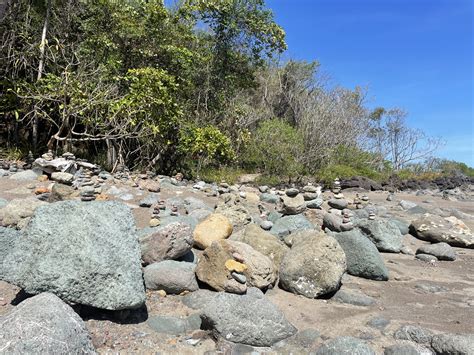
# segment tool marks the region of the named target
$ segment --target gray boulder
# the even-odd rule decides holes
[[[139,201],[139,206],[147,208],[152,206],[153,205],[158,203],[159,199],[159,195],[155,193],[151,193]]]
[[[270,346],[279,341],[289,337],[296,333],[296,328],[287,321],[285,317],[263,294],[260,290],[253,288],[249,288],[246,295],[239,295],[224,293],[220,293],[213,298],[212,302],[208,303],[203,310],[201,316],[204,329],[211,329],[218,335],[229,341],[255,346]]]
[[[328,205],[333,208],[340,210],[342,210],[348,207],[348,201],[344,199],[335,199],[335,198],[328,201]]]
[[[182,262],[171,260],[166,260],[161,262],[150,264],[144,270],[144,277],[146,288],[150,290],[163,290],[170,294],[179,294],[185,291],[196,291],[198,287],[197,281],[195,275],[195,271],[196,265],[192,263]]]
[[[308,200],[306,203],[306,207],[309,209],[317,209],[321,208],[321,207],[323,203],[324,202],[322,198],[317,198],[312,200]]]
[[[150,317],[147,321],[148,326],[156,332],[161,333],[173,335],[181,335],[195,330],[199,330],[201,325],[201,320],[199,314],[194,314],[186,318],[182,318],[165,316],[156,316]]]
[[[315,227],[301,214],[299,215],[285,216],[275,220],[272,228],[270,231],[270,233],[281,238],[296,231],[312,229]]]
[[[147,228],[148,233],[142,232],[139,238],[142,258],[144,264],[150,264],[166,260],[174,260],[188,253],[192,248],[194,240],[191,228],[188,224],[173,222],[173,223],[162,225],[156,228]]]
[[[413,221],[410,226],[410,233],[419,239],[436,243],[437,242],[444,242],[452,246],[466,248],[474,249],[474,236],[468,227],[460,220],[455,217],[447,217],[445,218],[428,214],[425,215]]]
[[[379,252],[373,243],[361,234],[358,229],[340,233],[333,233],[332,235],[338,242],[344,251],[347,262],[347,272],[352,275],[370,279],[384,281],[389,279],[389,273]]]
[[[285,255],[282,260],[280,270],[280,284],[283,289],[310,298],[315,298],[335,291],[339,288],[343,274],[346,270],[346,258],[343,250],[335,239],[322,233],[314,232],[314,236],[305,238],[294,245]]]
[[[366,235],[376,246],[379,251],[386,252],[390,252],[399,253],[402,246],[402,241],[403,237],[397,225],[396,225],[390,221],[378,220],[380,219],[372,220],[367,220],[358,221],[357,225],[364,235]]]
[[[324,344],[317,350],[316,355],[339,355],[343,354],[360,355],[374,355],[376,354],[366,343],[359,339],[347,336],[341,336],[329,341]]]
[[[54,293],[63,300],[105,309],[116,310],[141,307],[144,303],[145,299],[140,259],[140,249],[136,234],[134,220],[129,207],[117,202],[95,202],[64,201],[38,207],[24,235],[18,239],[10,252],[0,265],[0,270],[3,280],[21,287],[28,293],[37,294],[45,291]],[[5,247],[0,243],[0,249]]]
[[[260,201],[268,203],[276,204],[280,201],[280,197],[278,195],[269,193],[262,193],[260,196]]]
[[[344,291],[346,290],[339,290],[333,297],[332,299],[338,302],[348,304],[359,306],[370,306],[375,304],[375,299],[364,294],[363,293],[350,290]]]
[[[456,260],[456,254],[453,248],[447,243],[442,242],[438,243],[429,245],[423,245],[417,249],[416,254],[426,254],[435,256],[439,260],[453,261]]]
[[[66,172],[54,172],[51,174],[51,178],[52,180],[62,184],[68,185],[72,185],[72,184],[74,180],[74,175]]]
[[[474,334],[461,335],[457,334],[440,334],[432,337],[431,346],[435,353],[441,355],[447,354],[466,355],[470,355],[474,354]]]
[[[35,210],[39,206],[47,204],[33,197],[27,197],[29,198],[11,200],[6,206],[0,209],[0,226],[6,226],[15,227],[19,229],[23,229],[28,223]]]
[[[306,203],[302,195],[297,195],[293,197],[287,196],[289,195],[283,195],[285,196],[281,196],[281,202],[280,209],[279,211],[284,215],[296,215],[302,213],[306,208]]]
[[[399,229],[401,234],[404,235],[408,234],[409,232],[409,223],[400,219],[392,219],[391,222],[395,224]]]
[[[0,352],[7,354],[96,354],[89,334],[85,325],[81,318],[75,313],[73,309],[56,296],[50,293],[43,293],[22,302],[7,315],[0,317]]]
[[[386,355],[429,355],[433,353],[430,350],[426,348],[422,348],[421,349],[419,345],[416,346],[411,344],[397,344],[385,348],[383,354]]]
[[[340,232],[348,231],[354,229],[354,224],[351,222],[347,223],[343,223],[342,220],[342,216],[335,213],[325,213],[323,219],[323,226],[331,231]]]
[[[203,201],[197,198],[193,197],[188,197],[184,199],[184,206],[186,210],[187,213],[189,214],[195,210],[200,209],[202,209],[207,210],[212,212],[213,209]]]
[[[395,339],[412,341],[421,344],[428,344],[432,341],[433,333],[429,330],[418,326],[410,325],[404,325],[397,330],[394,334]]]
[[[2,261],[6,259],[7,257],[12,251],[17,240],[22,237],[22,233],[16,229],[1,227],[0,225],[0,280],[5,279],[6,270],[2,266]]]

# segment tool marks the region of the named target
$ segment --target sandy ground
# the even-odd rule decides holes
[[[375,305],[365,307],[342,304],[330,299],[309,299],[286,292],[277,287],[267,292],[269,299],[279,307],[285,315],[299,330],[316,329],[321,335],[315,342],[300,351],[307,352],[317,348],[325,339],[343,335],[350,335],[364,339],[380,354],[385,346],[396,344],[392,334],[400,325],[409,324],[419,325],[439,332],[465,333],[474,332],[474,250],[455,248],[459,258],[453,262],[439,262],[432,264],[420,261],[409,255],[382,253],[383,257],[390,272],[390,280],[385,282],[367,280],[346,275],[343,280],[342,290],[358,290],[376,299]],[[203,353],[216,350],[216,343],[207,332],[197,331],[179,337],[155,333],[146,323],[147,318],[155,315],[186,316],[197,311],[186,307],[181,301],[182,296],[161,296],[156,292],[147,292],[146,310],[136,312],[121,320],[115,315],[109,313],[77,309],[85,321],[99,353]],[[439,207],[450,207],[474,216],[474,201],[448,201],[429,195],[417,196],[412,193],[398,193],[396,198],[415,202],[428,209]],[[0,177],[0,197],[9,200],[33,195],[32,187],[46,186],[50,183],[30,182],[20,183]],[[0,281],[0,315],[8,313],[22,297],[19,288]],[[417,216],[409,216],[398,207],[396,202],[385,202],[387,194],[383,192],[370,192],[369,197],[373,202],[386,206],[391,214],[409,220]],[[176,196],[185,197],[189,195],[196,196],[212,204],[216,202],[216,198],[212,198],[183,189],[168,191],[164,189],[161,194],[162,198]],[[133,208],[138,227],[146,226],[149,219],[149,209]],[[381,316],[391,322],[385,329],[379,330],[367,325],[368,320]],[[425,243],[407,234],[403,243],[413,250]],[[474,228],[474,218],[463,220],[469,227]],[[192,338],[201,339],[197,345],[191,345],[186,341]],[[134,208],[141,196],[137,196],[135,200],[127,202]],[[439,286],[437,292],[430,291],[427,286]],[[346,197],[352,197],[353,193],[345,193]]]

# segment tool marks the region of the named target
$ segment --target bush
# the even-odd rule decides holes
[[[249,142],[242,152],[241,161],[243,166],[252,170],[256,169],[267,175],[274,175],[280,177],[285,177],[290,180],[295,177],[299,176],[303,173],[304,169],[298,158],[304,149],[303,140],[303,136],[294,128],[290,125],[278,119],[270,119],[262,122],[251,137]]]

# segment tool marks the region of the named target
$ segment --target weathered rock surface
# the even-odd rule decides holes
[[[41,201],[33,197],[22,199],[16,199],[12,200],[4,207],[0,211],[0,226],[6,226],[15,227],[19,229],[23,229],[28,223],[36,208],[42,205],[46,205],[46,202]]]
[[[439,334],[433,336],[431,340],[431,346],[435,353],[441,355],[447,354],[466,355],[474,354],[474,334],[463,335],[457,334]]]
[[[250,288],[246,295],[237,295],[221,293],[214,297],[212,302],[207,305],[204,309],[201,316],[204,328],[212,329],[218,335],[229,341],[256,346],[270,346],[279,341],[289,337],[296,333],[296,328],[288,322],[284,316],[258,289]]]
[[[474,236],[468,227],[461,221],[455,217],[449,217],[445,218],[428,214],[425,215],[413,221],[410,226],[410,233],[419,239],[434,242],[444,242],[452,246],[473,249],[474,247]]]
[[[164,316],[156,316],[150,317],[147,321],[148,326],[156,332],[161,333],[173,335],[180,335],[196,330],[200,329],[201,324],[201,320],[199,314],[194,314],[188,317],[183,318]]]
[[[141,248],[142,260],[145,264],[150,264],[166,260],[174,260],[184,255],[190,251],[194,242],[192,231],[188,224],[178,222],[174,222],[160,227],[147,229],[148,233],[141,235],[139,239]]]
[[[412,341],[421,344],[428,344],[432,341],[433,333],[429,330],[418,326],[410,325],[404,325],[397,330],[394,334],[394,339],[407,340]]]
[[[43,293],[22,302],[8,314],[0,318],[0,352],[7,354],[96,354],[89,334],[85,325],[81,318],[75,313],[73,309],[56,296],[50,293]]]
[[[341,336],[329,341],[324,344],[317,350],[316,355],[339,355],[343,354],[362,355],[375,355],[376,353],[363,341],[359,339],[347,336]]]
[[[423,245],[417,249],[416,254],[426,254],[435,256],[439,260],[453,261],[456,260],[456,254],[453,248],[447,243],[442,242],[430,245]]]
[[[249,245],[257,251],[270,258],[274,263],[277,269],[279,268],[283,256],[288,249],[278,238],[271,234],[263,230],[258,225],[254,224],[249,224],[245,229],[239,236],[234,239],[232,235],[231,239],[245,243]]]
[[[296,231],[304,230],[313,229],[314,227],[311,222],[302,215],[293,215],[291,216],[284,216],[275,220],[272,228],[270,231],[270,233],[281,238]]]
[[[302,213],[306,208],[306,204],[303,195],[298,194],[297,196],[291,197],[287,195],[281,196],[281,201],[280,212],[284,215],[296,215]]]
[[[381,220],[378,219],[374,220],[359,220],[357,225],[364,235],[366,235],[376,246],[379,251],[386,252],[391,252],[398,253],[402,247],[402,241],[403,237],[397,225],[389,221]]]
[[[285,290],[311,298],[315,298],[335,291],[339,288],[342,276],[346,270],[346,258],[343,250],[335,239],[322,233],[315,232],[314,237],[305,239],[292,247],[283,257],[280,269],[280,284]]]
[[[51,193],[48,199],[48,202],[57,202],[59,201],[70,200],[79,195],[79,194],[78,190],[76,190],[71,186],[59,183],[54,183],[51,189]]]
[[[51,292],[66,301],[112,310],[116,310],[139,307],[144,304],[145,298],[140,260],[140,249],[136,234],[134,221],[130,209],[121,203],[113,202],[94,202],[64,201],[38,207],[24,235],[16,241],[14,246],[0,265],[3,280],[21,287],[27,292],[33,294],[44,292]],[[0,249],[4,248],[4,244],[0,244]]]
[[[72,185],[74,179],[74,175],[69,173],[63,172],[55,172],[51,174],[51,178],[52,180],[62,184],[68,185]]]
[[[195,275],[195,271],[196,265],[192,263],[182,262],[171,260],[166,260],[161,262],[150,264],[144,270],[144,277],[146,288],[150,290],[163,290],[171,294],[179,294],[185,291],[196,291],[198,287],[197,281]]]
[[[198,248],[205,249],[211,245],[215,241],[222,240],[228,238],[232,234],[233,228],[232,224],[227,217],[223,215],[218,213],[212,214],[203,221],[196,226],[193,233],[194,239],[194,243]]]
[[[38,174],[36,173],[32,170],[27,170],[19,172],[13,174],[9,177],[11,180],[22,181],[26,181],[35,180],[38,178]]]
[[[278,271],[271,259],[254,249],[249,245],[241,242],[229,240],[215,241],[209,248],[204,251],[199,260],[196,270],[196,274],[199,280],[209,285],[217,291],[224,291],[238,293],[244,293],[248,286],[263,289],[270,287],[275,283]],[[231,275],[232,271],[236,271],[246,277],[246,284],[239,284]],[[239,260],[234,260],[236,254],[239,255]]]
[[[348,231],[354,229],[354,224],[350,222],[348,223],[343,223],[342,220],[342,216],[335,213],[325,213],[323,219],[323,226],[331,231],[340,232]]]
[[[379,252],[373,243],[360,233],[358,229],[340,233],[333,233],[332,235],[338,242],[344,251],[347,262],[347,272],[352,275],[375,280],[388,280],[389,273]]]
[[[375,299],[364,294],[363,293],[350,290],[340,290],[331,298],[337,302],[344,303],[359,306],[370,306],[375,304]]]

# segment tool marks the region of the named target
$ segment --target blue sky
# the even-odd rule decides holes
[[[348,87],[365,86],[369,87],[368,106],[382,106],[387,108],[401,107],[409,111],[408,122],[410,126],[422,129],[430,135],[442,136],[447,143],[438,153],[439,156],[464,162],[474,167],[473,69],[473,0],[267,0],[267,6],[273,10],[277,22],[285,29],[289,50],[283,57],[308,60],[318,60],[334,81]]]

